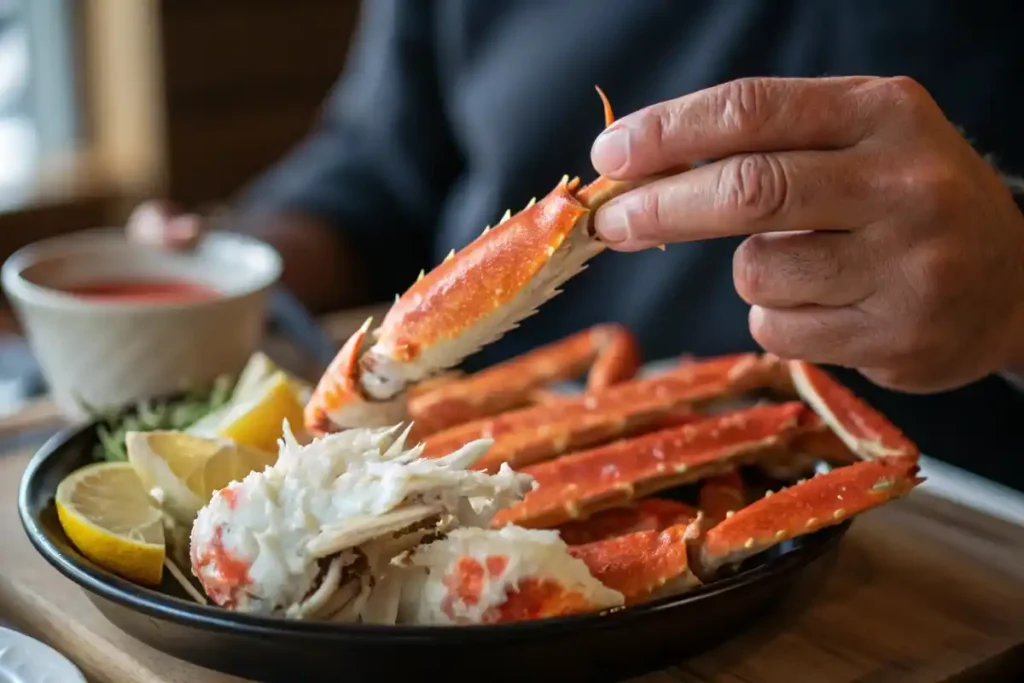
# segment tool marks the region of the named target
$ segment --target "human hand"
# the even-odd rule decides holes
[[[640,110],[614,123],[595,142],[591,158],[599,174],[616,179],[637,178],[704,160],[714,161],[624,194],[596,211],[595,230],[614,250],[631,251],[661,244],[726,236],[749,235],[734,254],[733,275],[738,294],[750,305],[750,333],[764,349],[780,356],[855,368],[880,386],[919,394],[956,388],[999,370],[1024,368],[1024,217],[993,167],[978,155],[919,84],[907,78],[852,77],[812,79],[748,79],[735,81]]]
[[[130,215],[126,222],[126,229],[129,239],[143,243],[170,249],[185,249],[193,247],[200,235],[203,227],[201,218],[194,214],[184,214],[176,212],[173,205],[165,201],[152,200],[140,204]]]

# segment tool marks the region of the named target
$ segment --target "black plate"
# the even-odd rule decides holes
[[[507,681],[617,681],[680,662],[740,632],[776,607],[797,585],[814,587],[828,563],[822,562],[849,528],[850,521],[792,541],[749,561],[738,574],[686,595],[601,614],[495,626],[461,627],[409,627],[329,624],[257,617],[196,604],[168,577],[159,591],[136,586],[92,564],[74,549],[60,528],[52,499],[62,477],[91,461],[96,438],[93,424],[59,433],[38,451],[24,475],[19,491],[19,514],[31,543],[52,566],[81,587],[107,619],[133,637],[171,655],[210,668],[260,681],[295,683],[434,680],[499,683]]]

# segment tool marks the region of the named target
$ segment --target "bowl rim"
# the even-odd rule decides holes
[[[713,599],[719,595],[797,572],[817,562],[837,546],[853,523],[853,518],[793,540],[796,545],[792,550],[736,574],[677,596],[669,596],[648,602],[591,613],[504,624],[441,626],[358,624],[295,620],[235,612],[213,605],[203,605],[130,582],[93,564],[77,554],[64,553],[49,537],[44,524],[33,514],[32,493],[38,486],[35,480],[50,461],[60,459],[74,441],[90,431],[94,433],[99,420],[68,427],[51,436],[33,455],[19,482],[18,512],[23,529],[35,550],[63,576],[94,596],[147,616],[213,632],[261,638],[282,636],[303,639],[377,640],[383,636],[397,640],[412,640],[454,638],[466,643],[506,639],[524,639],[569,630],[613,628],[661,611],[680,609],[687,605]],[[53,490],[50,494],[50,503],[40,511],[52,506]]]
[[[0,284],[13,302],[60,311],[124,312],[131,313],[155,310],[166,312],[211,307],[247,298],[270,289],[279,281],[283,271],[283,260],[279,252],[267,242],[246,233],[220,230],[211,230],[203,233],[201,240],[213,244],[242,243],[251,248],[259,251],[268,264],[266,269],[251,269],[250,281],[233,292],[220,292],[218,296],[206,299],[186,301],[148,301],[96,300],[80,297],[32,282],[24,276],[24,271],[31,266],[43,261],[60,248],[88,248],[93,245],[102,250],[106,244],[119,243],[140,249],[147,249],[146,245],[129,243],[123,228],[102,227],[82,230],[41,239],[23,246],[10,255],[0,267]]]

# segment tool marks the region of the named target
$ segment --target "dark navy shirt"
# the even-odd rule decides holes
[[[544,196],[564,174],[594,178],[588,150],[604,123],[595,83],[605,90],[618,114],[743,76],[909,75],[924,84],[947,114],[984,153],[994,153],[1004,172],[1024,173],[1024,41],[1024,3],[980,0],[368,0],[346,71],[327,103],[320,128],[252,188],[248,199],[263,208],[299,210],[317,215],[352,237],[373,266],[377,299],[385,300],[408,287],[421,267],[437,264],[450,249],[463,246],[510,208],[515,212],[533,196]],[[747,308],[734,291],[731,262],[738,239],[720,239],[631,254],[603,253],[535,316],[497,344],[469,360],[470,368],[488,364],[601,321],[620,321],[635,330],[650,360],[686,353],[705,355],[758,349],[747,329]],[[845,370],[838,376],[904,428],[929,453],[1024,489],[1020,431],[1024,399],[1000,379],[992,378],[958,391],[924,397],[886,392]]]

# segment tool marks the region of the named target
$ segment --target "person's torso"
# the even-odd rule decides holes
[[[525,2],[521,0],[446,0],[437,3],[438,69],[444,102],[465,165],[441,214],[435,259],[467,243],[510,208],[515,213],[533,196],[544,196],[564,174],[593,179],[589,148],[603,126],[602,108],[593,86],[602,86],[618,114],[744,76],[909,75],[924,84],[947,114],[983,153],[994,153],[1004,170],[1024,173],[1024,135],[1019,92],[1024,82],[1024,48],[1020,41],[1024,3],[948,0],[665,0]],[[671,245],[666,252],[602,253],[534,317],[497,344],[470,360],[470,367],[488,364],[601,321],[621,321],[638,335],[648,360],[688,353],[703,356],[758,349],[747,329],[747,309],[733,288],[732,257],[739,238]],[[959,391],[931,397],[909,397],[878,389],[856,374],[843,372],[839,376],[921,442],[922,449],[996,476],[996,460],[1010,456],[1018,441],[1011,431],[1013,416],[1022,414],[1024,401],[1000,380],[991,379]],[[1015,485],[1024,484],[1024,473],[1017,471]]]

